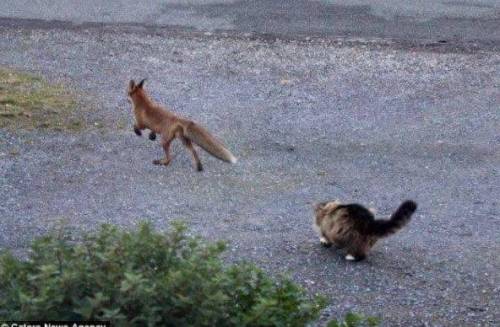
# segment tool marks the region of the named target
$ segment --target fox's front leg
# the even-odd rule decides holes
[[[141,136],[142,136],[142,134],[141,130],[144,130],[146,128],[143,124],[142,126],[137,124],[135,124],[134,127],[134,131],[136,135]],[[153,131],[151,131],[149,135],[149,139],[153,141],[156,139],[156,133]]]
[[[168,165],[171,161],[172,160],[170,152],[170,147],[171,143],[174,138],[175,137],[171,137],[169,138],[162,138],[162,146],[166,155],[165,158],[157,160],[153,160],[153,164],[158,165]]]
[[[142,136],[142,134],[141,130],[144,130],[146,127],[142,125],[143,126],[136,124],[134,124],[134,131],[137,136]]]

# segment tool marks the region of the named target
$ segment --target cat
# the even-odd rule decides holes
[[[410,220],[412,215],[417,209],[417,204],[410,200],[404,201],[388,220],[375,220],[374,215],[375,213],[373,209],[368,209],[358,204],[341,204],[338,200],[320,203],[315,205],[315,216],[314,227],[320,235],[320,241],[324,246],[328,247],[333,244],[338,248],[344,248],[348,251],[345,259],[351,261],[359,261],[365,259],[369,251],[379,239],[395,233],[407,224]]]

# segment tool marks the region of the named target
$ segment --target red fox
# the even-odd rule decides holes
[[[196,151],[193,146],[193,142],[215,157],[223,161],[236,164],[237,160],[226,147],[206,130],[191,120],[180,117],[162,107],[151,100],[143,88],[145,79],[136,84],[132,79],[129,83],[128,90],[128,95],[131,101],[136,122],[134,126],[134,131],[138,136],[142,135],[141,130],[148,129],[151,131],[149,138],[154,141],[156,134],[161,134],[161,143],[165,153],[165,158],[152,161],[156,165],[168,165],[172,159],[170,152],[170,146],[172,141],[176,138],[180,138],[183,144],[188,148],[192,155],[194,162],[197,171],[202,171],[203,167]]]

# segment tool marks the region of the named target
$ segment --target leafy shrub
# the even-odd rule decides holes
[[[309,298],[305,291],[287,279],[273,280],[263,272],[250,264],[242,264],[226,267],[219,258],[225,247],[223,243],[207,244],[193,237],[186,236],[184,225],[177,224],[166,234],[155,233],[148,224],[142,224],[138,231],[126,232],[105,224],[99,232],[78,243],[74,243],[64,237],[46,236],[35,241],[28,260],[20,260],[8,253],[0,255],[0,318],[12,320],[46,319],[51,320],[110,320],[117,326],[303,326],[315,319],[326,303],[321,297]]]
[[[365,327],[363,326],[374,327],[380,325],[380,319],[373,317],[365,317],[359,314],[350,313],[345,316],[344,321],[340,321],[334,320],[329,322],[327,327]]]

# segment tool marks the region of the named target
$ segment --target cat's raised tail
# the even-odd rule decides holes
[[[386,220],[375,220],[371,226],[369,233],[376,236],[383,237],[393,234],[399,230],[407,224],[410,220],[412,215],[417,209],[417,205],[414,201],[408,200],[403,202],[395,212],[391,215],[390,219]]]

